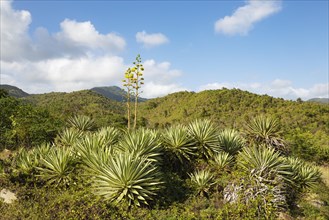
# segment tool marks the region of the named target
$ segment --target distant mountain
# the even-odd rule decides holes
[[[311,98],[313,99],[309,99],[308,102],[314,102],[326,104],[329,104],[329,98]]]
[[[126,100],[126,91],[121,88],[117,86],[110,86],[106,87],[95,87],[91,89],[93,91],[110,99],[115,100],[119,102],[122,102]],[[142,98],[138,98],[139,101],[142,102],[146,101],[148,99]],[[132,101],[134,100],[133,98]]]
[[[18,98],[26,97],[30,95],[30,94],[27,93],[17,87],[5,84],[1,84],[3,85],[0,85],[0,89],[2,89],[6,90],[9,94],[11,96]]]

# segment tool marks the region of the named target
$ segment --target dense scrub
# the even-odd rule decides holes
[[[277,120],[262,115],[245,122],[249,126],[245,126],[239,130],[228,128],[220,128],[211,121],[198,119],[187,123],[154,130],[145,128],[129,131],[110,126],[104,127],[97,127],[93,120],[85,116],[75,116],[68,119],[67,128],[63,128],[51,143],[36,145],[30,149],[23,148],[10,157],[1,160],[1,185],[17,193],[19,200],[12,204],[0,203],[0,209],[3,219],[159,219],[275,219],[284,213],[288,216],[324,219],[328,218],[329,188],[322,182],[320,172],[316,166],[297,157],[292,156],[287,143],[281,135],[281,130]],[[314,205],[313,199],[322,205]],[[309,201],[310,194],[313,200]]]

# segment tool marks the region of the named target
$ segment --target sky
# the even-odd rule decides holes
[[[211,1],[184,0],[178,1],[77,1],[1,0],[1,56],[0,83],[14,85],[29,93],[68,92],[100,86],[122,86],[125,70],[132,66],[136,56],[140,53],[145,70],[144,75],[145,81],[142,97],[149,98],[160,97],[173,92],[182,91],[193,91],[197,92],[211,89],[236,88],[259,94],[267,94],[271,96],[294,100],[298,98],[305,100],[316,97],[329,98],[329,73],[328,20],[329,1],[254,0],[238,1],[215,0]]]

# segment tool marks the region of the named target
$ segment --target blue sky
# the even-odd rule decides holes
[[[150,98],[182,90],[199,91],[210,89],[237,88],[260,94],[266,94],[287,99],[322,97],[328,97],[328,58],[328,1],[266,1],[262,0],[244,1],[34,1],[1,1],[1,83],[15,85],[30,93],[39,93],[55,91],[71,91],[90,88],[97,86],[121,85],[120,81],[125,71],[131,64],[137,54],[141,54],[145,68],[145,79],[144,96]]]

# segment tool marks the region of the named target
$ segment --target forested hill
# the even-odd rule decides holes
[[[313,126],[315,130],[320,127],[328,127],[329,119],[329,106],[319,104],[315,103],[290,101],[280,98],[276,98],[266,95],[259,95],[237,89],[223,89],[219,90],[210,90],[197,93],[193,92],[180,92],[171,94],[164,97],[150,100],[141,105],[140,113],[148,119],[150,126],[159,123],[159,125],[171,124],[177,122],[188,122],[197,118],[210,118],[221,127],[235,127],[239,128],[249,117],[261,114],[267,114],[280,119],[280,120],[285,127],[301,127],[315,123]]]
[[[98,125],[104,125],[107,123],[112,124],[112,122],[119,122],[124,125],[124,114],[125,110],[124,108],[124,104],[107,98],[93,91],[89,90],[82,90],[80,91],[72,92],[68,93],[56,92],[34,95],[24,98],[28,102],[32,103],[37,106],[45,108],[53,115],[60,119],[64,120],[70,116],[79,114],[82,115],[86,115],[94,118]]]
[[[0,84],[0,89],[3,89],[7,91],[10,96],[18,98],[29,96],[29,94],[25,92],[21,89],[17,87],[9,85],[3,84],[1,86]]]
[[[223,89],[204,91],[198,93],[190,92],[180,92],[171,94],[161,98],[153,99],[141,104],[140,115],[146,118],[144,120],[151,127],[165,127],[171,124],[180,123],[187,123],[198,118],[209,118],[220,128],[233,128],[243,131],[250,118],[257,115],[264,114],[278,119],[282,127],[284,137],[292,146],[297,155],[302,156],[306,151],[308,155],[316,155],[316,151],[320,151],[329,152],[329,105],[307,102],[288,101],[281,98],[276,98],[266,95],[258,95],[237,89]]]
[[[127,92],[123,89],[117,86],[108,86],[104,87],[95,87],[91,89],[91,90],[108,98],[114,100],[121,102],[123,102],[126,100]],[[148,100],[144,98],[139,98],[138,101],[142,102]],[[134,101],[134,99],[135,98],[131,97],[131,100]]]

